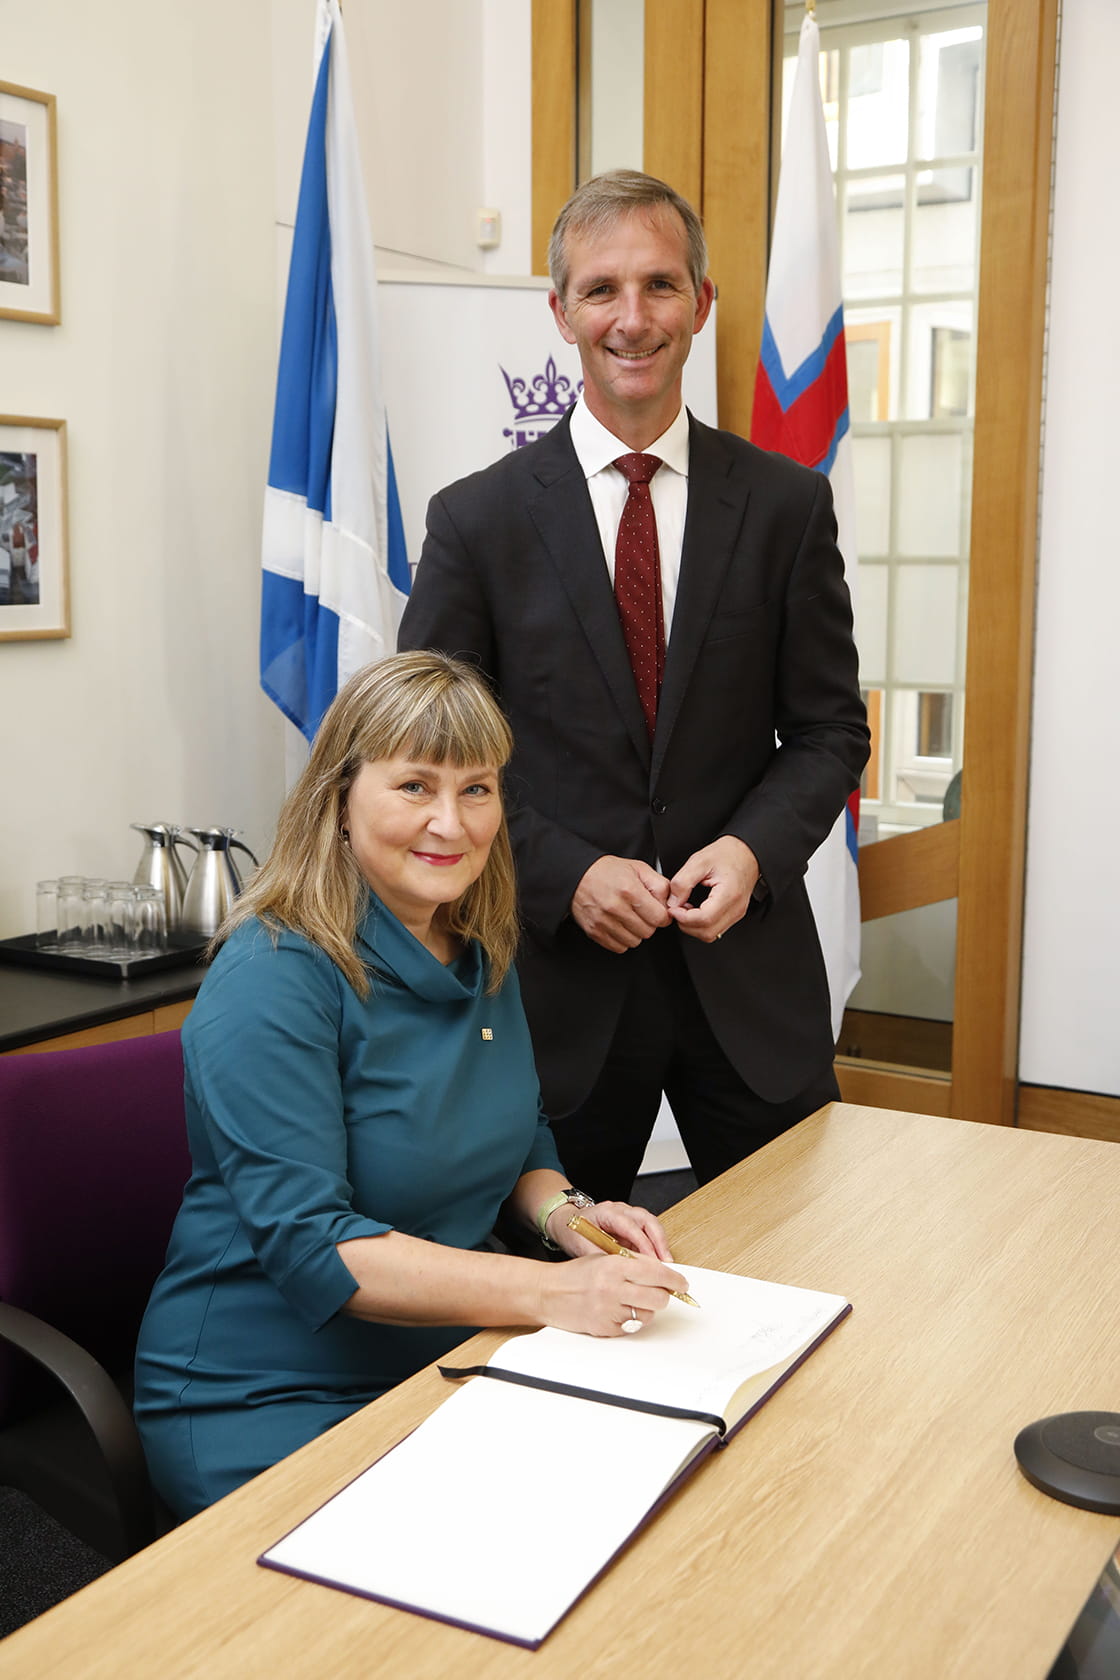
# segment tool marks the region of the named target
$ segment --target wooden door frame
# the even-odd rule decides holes
[[[1058,0],[988,0],[977,370],[961,818],[865,848],[859,865],[864,920],[956,895],[958,912],[952,1068],[947,1077],[838,1059],[838,1073],[846,1100],[1007,1124],[1016,1122],[1020,985],[1044,339]],[[702,209],[719,296],[718,391],[721,425],[748,436],[763,311],[784,8],[780,0],[646,0],[645,167],[676,185]],[[541,256],[556,212],[574,184],[576,0],[533,0],[533,271],[546,271]]]
[[[548,274],[547,250],[551,229],[559,210],[575,186],[576,173],[577,0],[532,0],[531,35],[531,107],[532,111],[531,206],[531,258],[533,275]]]

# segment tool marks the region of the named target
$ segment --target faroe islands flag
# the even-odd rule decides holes
[[[848,586],[855,606],[857,558],[854,525],[854,487],[850,449],[847,380],[834,191],[819,80],[819,29],[809,13],[802,21],[796,70],[783,152],[766,294],[766,315],[752,412],[751,441],[762,448],[778,451],[826,474],[830,479]],[[859,795],[856,791],[828,837],[810,861],[807,884],[829,977],[834,1036],[839,1036],[844,1006],[860,974],[860,921],[857,858]]]
[[[335,692],[355,670],[394,651],[399,618],[409,589],[409,573],[380,383],[373,245],[361,175],[339,0],[318,0],[319,54],[293,240],[279,366],[263,531],[260,667],[262,688],[310,741]]]

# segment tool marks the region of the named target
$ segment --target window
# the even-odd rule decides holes
[[[848,362],[858,545],[857,626],[863,682],[871,703],[874,753],[863,782],[863,804],[872,838],[941,821],[946,793],[960,767],[965,702],[964,683],[972,445],[985,6],[908,7],[902,0],[894,17],[847,25],[845,0],[818,6],[826,124],[836,184]],[[791,91],[801,7],[787,9],[785,101]]]

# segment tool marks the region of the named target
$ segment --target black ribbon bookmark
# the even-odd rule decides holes
[[[721,1441],[726,1437],[727,1423],[719,1415],[579,1387],[487,1365],[460,1368],[438,1365],[438,1370],[445,1379],[455,1381],[469,1377],[480,1376],[644,1413],[700,1423],[715,1429]]]

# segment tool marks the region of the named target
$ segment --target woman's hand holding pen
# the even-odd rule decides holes
[[[672,1258],[670,1247],[659,1220],[647,1209],[620,1202],[597,1202],[585,1211],[588,1221],[614,1237],[623,1246],[637,1254],[649,1254],[668,1263]],[[590,1255],[597,1251],[593,1243],[570,1228],[568,1222],[572,1209],[569,1204],[561,1204],[550,1217],[548,1223],[549,1235],[558,1246],[572,1256]]]
[[[686,1290],[686,1282],[682,1275],[649,1254],[629,1253],[608,1256],[593,1248],[591,1253],[564,1263],[541,1266],[540,1316],[543,1324],[594,1336],[617,1336],[645,1324],[668,1305],[674,1292]]]
[[[648,1210],[619,1202],[602,1202],[584,1210],[585,1224],[606,1233],[605,1245],[622,1248],[622,1253],[603,1253],[603,1246],[570,1226],[571,1206],[565,1203],[549,1218],[549,1235],[572,1259],[570,1264],[552,1265],[545,1280],[544,1322],[555,1326],[604,1337],[634,1331],[664,1308],[674,1291],[685,1289],[684,1279],[664,1263],[672,1257],[661,1223]]]

